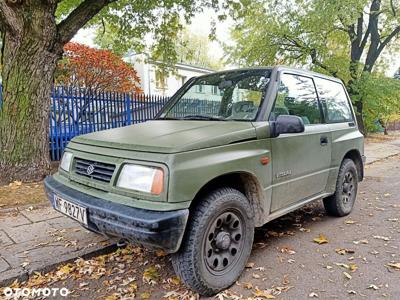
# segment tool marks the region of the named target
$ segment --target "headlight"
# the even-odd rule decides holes
[[[161,168],[152,167],[137,165],[124,165],[117,182],[117,187],[140,191],[158,195],[163,191],[164,173]]]
[[[61,162],[60,166],[64,171],[69,172],[71,163],[72,161],[72,157],[73,157],[72,153],[68,152],[64,152]]]

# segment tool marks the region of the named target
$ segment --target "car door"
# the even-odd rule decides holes
[[[283,134],[278,137],[271,139],[272,165],[273,170],[271,212],[286,208],[305,199],[321,194],[325,191],[331,163],[331,134],[328,125],[324,124],[323,117],[313,78],[296,74],[282,73],[274,105],[269,120],[273,120],[279,115],[295,115],[301,117],[305,125],[305,132],[297,134]]]

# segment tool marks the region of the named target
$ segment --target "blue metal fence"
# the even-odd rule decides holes
[[[125,126],[142,122],[153,119],[170,98],[166,97],[153,95],[152,96],[114,92],[96,92],[81,88],[71,87],[59,86],[53,88],[50,105],[50,115],[49,134],[50,154],[52,160],[59,160],[65,147],[72,138],[79,135],[97,131]],[[175,106],[172,112],[172,117],[178,117],[189,114],[208,113],[217,113],[220,105],[219,101],[209,101],[194,99],[185,99]],[[2,88],[0,84],[0,110],[2,102]]]
[[[59,160],[63,151],[71,139],[76,136],[97,131],[125,126],[146,121],[154,118],[156,115],[169,99],[168,97],[139,95],[135,94],[114,92],[96,92],[70,87],[59,86],[53,89],[50,113],[50,126],[49,130],[50,148],[50,152],[52,160]]]

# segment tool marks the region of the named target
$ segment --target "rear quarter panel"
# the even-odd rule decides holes
[[[360,155],[364,155],[364,137],[357,127],[350,127],[348,123],[339,123],[337,124],[329,124],[330,129],[332,133],[332,161],[331,163],[333,168],[330,174],[327,187],[327,192],[334,193],[335,189],[336,181],[340,165],[344,158],[347,153],[352,150],[356,150],[359,151]]]

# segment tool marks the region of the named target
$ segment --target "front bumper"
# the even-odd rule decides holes
[[[47,195],[54,209],[54,197],[55,194],[66,200],[86,208],[87,212],[88,226],[81,224],[91,231],[124,238],[132,242],[153,248],[160,248],[171,254],[178,251],[183,237],[189,213],[189,209],[163,212],[146,210],[115,203],[80,192],[61,183],[50,176],[45,179],[44,183]]]

